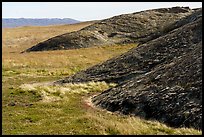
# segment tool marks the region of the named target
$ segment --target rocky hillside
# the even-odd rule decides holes
[[[150,39],[143,40],[148,36],[154,34],[157,29],[163,31],[163,28],[188,15],[195,11],[186,7],[174,7],[172,8],[165,8],[149,10],[134,13],[121,15],[99,21],[96,23],[87,27],[76,32],[68,33],[55,37],[51,38],[32,47],[26,50],[27,52],[34,51],[52,50],[69,49],[82,48],[94,46],[105,45],[117,44],[134,43],[143,43]],[[156,38],[158,35],[155,36],[150,38]]]
[[[76,82],[97,81],[102,81],[120,83],[120,81],[124,81],[124,80],[136,75],[144,74],[150,70],[152,68],[157,65],[159,65],[170,57],[171,60],[172,58],[176,56],[174,55],[178,49],[177,57],[183,54],[183,50],[189,50],[188,46],[183,47],[182,51],[181,49],[180,51],[180,47],[176,47],[172,45],[173,43],[177,44],[178,35],[171,39],[169,38],[169,34],[177,30],[178,29],[181,31],[185,25],[198,19],[202,18],[202,8],[194,13],[186,17],[175,23],[175,26],[170,26],[175,29],[166,34],[168,34],[168,35],[163,35],[159,40],[157,39],[150,41],[135,48],[126,53],[119,56],[111,59],[101,64],[96,65],[84,71],[80,72],[73,76],[59,81],[70,82]],[[150,46],[155,43],[156,43],[159,48],[163,48],[163,53],[157,53],[158,48],[156,47]],[[192,43],[191,39],[189,39],[189,42],[183,42],[190,45],[192,44]],[[168,45],[169,43],[172,47],[164,47],[166,46],[159,47],[161,45]],[[153,56],[154,54],[158,54],[155,58],[154,60]],[[160,42],[164,42],[162,44],[158,41],[163,40]],[[199,38],[201,39],[202,34]],[[177,25],[181,27],[176,27]],[[169,29],[170,28],[166,28],[166,30]],[[182,24],[183,25],[178,25],[178,24]],[[169,51],[167,50],[172,49]],[[184,43],[179,43],[182,44]]]
[[[111,59],[101,64],[92,67],[75,75],[55,82],[58,84],[73,82],[102,81],[119,83],[116,87],[110,89],[93,98],[93,103],[103,108],[105,108],[111,111],[117,111],[124,114],[131,114],[143,117],[149,119],[156,119],[175,127],[193,127],[197,129],[202,129],[202,71],[202,9],[195,10],[195,12],[164,28],[164,34],[160,33],[157,38],[149,41],[117,57]]]
[[[81,22],[70,18],[65,18],[61,19],[57,18],[50,18],[52,19],[46,18],[41,19],[29,18],[3,18],[2,21],[2,28],[11,28],[15,27],[30,26],[41,26],[54,25],[67,24],[71,24],[78,23]]]

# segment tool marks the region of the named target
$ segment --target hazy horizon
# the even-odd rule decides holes
[[[3,18],[2,16],[2,19],[72,19],[70,18],[45,18],[47,17],[43,18],[37,18],[33,17],[35,18],[29,17],[28,18],[26,17],[27,18],[21,17],[16,17],[12,18],[14,17],[8,18],[10,17],[7,18]]]
[[[177,6],[194,8],[201,8],[202,6],[202,2],[2,2],[2,18],[20,18],[41,19],[51,19],[56,18],[61,19],[70,18],[75,20],[84,21],[99,20],[104,19],[123,14],[133,13],[136,12],[150,9],[163,8],[168,8]]]

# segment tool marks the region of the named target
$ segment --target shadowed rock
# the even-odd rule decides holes
[[[184,39],[181,37],[185,36],[188,30],[184,31],[182,30],[183,28],[181,27],[170,32],[166,35],[164,35],[157,39],[153,40],[134,48],[126,53],[119,56],[113,58],[107,61],[100,64],[94,66],[78,73],[72,76],[58,81],[63,83],[72,82],[77,82],[98,81],[102,81],[120,83],[120,82],[135,76],[149,72],[153,68],[157,65],[161,65],[163,63],[168,63],[173,58],[181,56],[185,52],[191,49],[190,46],[192,45],[195,38],[200,42],[202,35],[201,25],[199,30],[198,30],[200,34],[193,37],[190,35],[186,36],[189,37]],[[197,16],[203,13],[199,11],[195,14],[189,15],[189,18],[193,16]],[[175,36],[171,36],[174,31]],[[182,18],[181,22],[184,22]],[[171,28],[176,28],[175,26]],[[186,20],[186,18],[183,19]],[[188,23],[190,22],[185,22]]]
[[[170,26],[167,26],[172,28],[164,28],[169,31],[155,39],[149,41],[121,55],[111,59],[103,63],[94,66],[88,69],[66,78],[55,82],[57,84],[61,84],[70,82],[74,83],[92,81],[99,81],[114,82],[118,84],[115,88],[111,88],[92,98],[94,104],[111,111],[117,111],[124,114],[130,114],[149,119],[156,119],[169,125],[175,127],[191,127],[202,130],[202,51],[202,8],[193,13]]]

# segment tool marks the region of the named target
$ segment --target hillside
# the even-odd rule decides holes
[[[80,21],[69,18],[62,18],[64,19],[56,18],[45,18],[41,19],[29,18],[2,18],[2,28],[10,28],[26,26],[42,26],[53,25],[68,24],[72,24],[79,23]]]
[[[76,32],[68,33],[51,38],[32,47],[26,50],[26,52],[36,51],[51,50],[69,49],[84,48],[93,46],[106,45],[118,44],[137,43],[144,43],[143,38],[147,37],[153,33],[157,30],[163,30],[164,27],[169,25],[182,18],[192,13],[194,10],[190,9],[187,7],[174,7],[172,8],[165,8],[149,10],[128,14],[125,14],[99,21],[94,24],[84,28]]]
[[[118,44],[90,47],[86,48],[37,52],[21,53],[23,51],[33,46],[50,38],[67,33],[74,33],[99,21],[80,22],[75,24],[40,26],[29,26],[10,28],[2,28],[2,135],[202,135],[202,126],[201,122],[202,116],[202,94],[201,89],[202,81],[201,77],[202,57],[202,9],[193,10],[192,14],[187,15],[162,29],[155,30],[152,34],[140,39],[141,44],[135,43],[122,45]]]
[[[96,65],[84,71],[82,71],[72,76],[55,82],[56,84],[85,82],[90,81],[102,81],[118,83],[116,87],[110,89],[93,98],[94,104],[112,111],[118,111],[125,114],[130,114],[137,115],[149,119],[156,119],[175,127],[193,127],[197,129],[202,129],[202,84],[201,72],[202,64],[202,9],[199,9],[190,15],[183,18],[172,25],[171,25],[164,29],[169,31],[157,38],[130,50],[123,54],[98,65]]]
[[[41,26],[28,26],[12,28],[2,28],[2,46],[7,48],[11,48],[11,50],[14,50],[18,52],[26,49],[32,47],[32,45],[33,45],[46,40],[47,39],[51,37],[54,37],[58,35],[61,35],[68,32],[78,31],[79,30],[96,22],[97,21],[88,21],[86,22],[82,22],[74,24],[59,25]],[[1,49],[4,51],[5,48]]]
[[[170,55],[171,52],[175,52],[176,50],[171,51],[173,50],[168,51],[169,48],[165,47],[164,48],[163,54],[157,53],[158,57],[155,56],[155,60],[153,57],[154,54],[157,50],[158,49],[151,49],[154,47],[148,46],[143,46],[149,43],[151,43],[157,40],[156,43],[158,42],[158,38],[154,40],[149,42],[145,44],[139,46],[118,57],[113,58],[101,64],[99,64],[81,72],[73,76],[63,80],[59,80],[59,81],[70,82],[80,82],[93,81],[91,80],[98,81],[103,81],[120,83],[120,81],[123,81],[130,78],[130,76],[132,76],[141,74],[145,73],[155,66],[162,63],[164,61],[165,61],[168,56],[172,58],[173,58],[173,55]],[[182,26],[189,23],[202,17],[202,9],[201,9],[196,12],[184,18],[183,18],[170,27],[175,29],[174,31],[178,29],[177,27],[175,26]],[[170,35],[163,36],[168,40],[172,40],[170,41],[164,41],[164,39],[160,38],[161,39],[166,43],[159,45],[164,45],[168,44],[175,43],[177,38],[171,39],[167,37]],[[150,55],[145,58],[143,56],[148,53],[147,52],[148,50],[149,54],[153,54],[153,55]],[[189,50],[189,46],[185,46],[184,48],[185,50]],[[180,49],[180,47],[175,47],[172,45],[171,49],[176,48]],[[178,50],[179,53],[182,54],[183,50]],[[192,42],[191,40],[188,44],[190,45]],[[169,25],[167,29],[165,30],[169,29],[170,31]],[[179,25],[177,24],[182,24],[184,25]],[[201,39],[201,36],[198,37]],[[183,29],[179,28],[181,30]]]

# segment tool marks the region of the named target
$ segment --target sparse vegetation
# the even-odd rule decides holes
[[[51,102],[55,101],[70,98],[68,97],[72,94],[92,93],[93,92],[101,92],[111,87],[114,87],[115,85],[114,83],[110,83],[108,84],[104,82],[89,82],[87,83],[82,83],[74,84],[70,83],[62,85],[47,85],[46,83],[34,84],[24,84],[19,87],[19,88],[25,92],[27,91],[30,92],[37,92],[34,94],[40,94],[43,102]]]
[[[77,84],[68,84],[61,87],[57,86],[43,85],[43,82],[58,80],[58,79],[75,73],[81,70],[106,60],[112,57],[120,54],[134,47],[136,45],[131,45],[122,46],[118,45],[114,46],[96,47],[74,50],[41,52],[20,54],[21,51],[31,46],[31,44],[26,40],[22,46],[20,41],[15,41],[16,47],[9,46],[3,42],[2,71],[2,134],[6,135],[15,134],[36,134],[34,135],[47,134],[51,135],[54,134],[106,134],[202,134],[202,132],[194,129],[177,128],[171,128],[161,123],[154,121],[149,121],[141,119],[137,117],[126,116],[114,113],[114,114],[99,108],[93,108],[87,100],[92,96],[99,93],[108,88],[114,86],[103,82],[93,82]],[[23,37],[27,35],[27,31],[24,30],[32,29],[34,32],[38,30],[43,31],[37,35],[29,35],[27,38],[36,37],[36,42],[42,41],[41,37],[48,31],[38,27],[27,27],[25,28],[15,28],[19,30],[15,34],[13,29],[3,29],[3,41],[15,40],[19,38],[14,36],[18,33],[19,37]],[[50,97],[51,101],[45,101],[46,97]],[[72,91],[71,94],[67,94],[68,90]],[[49,37],[56,35],[50,33]],[[78,93],[73,93],[73,91],[81,91]],[[41,83],[37,87],[35,83]],[[5,39],[5,34],[7,35]]]

